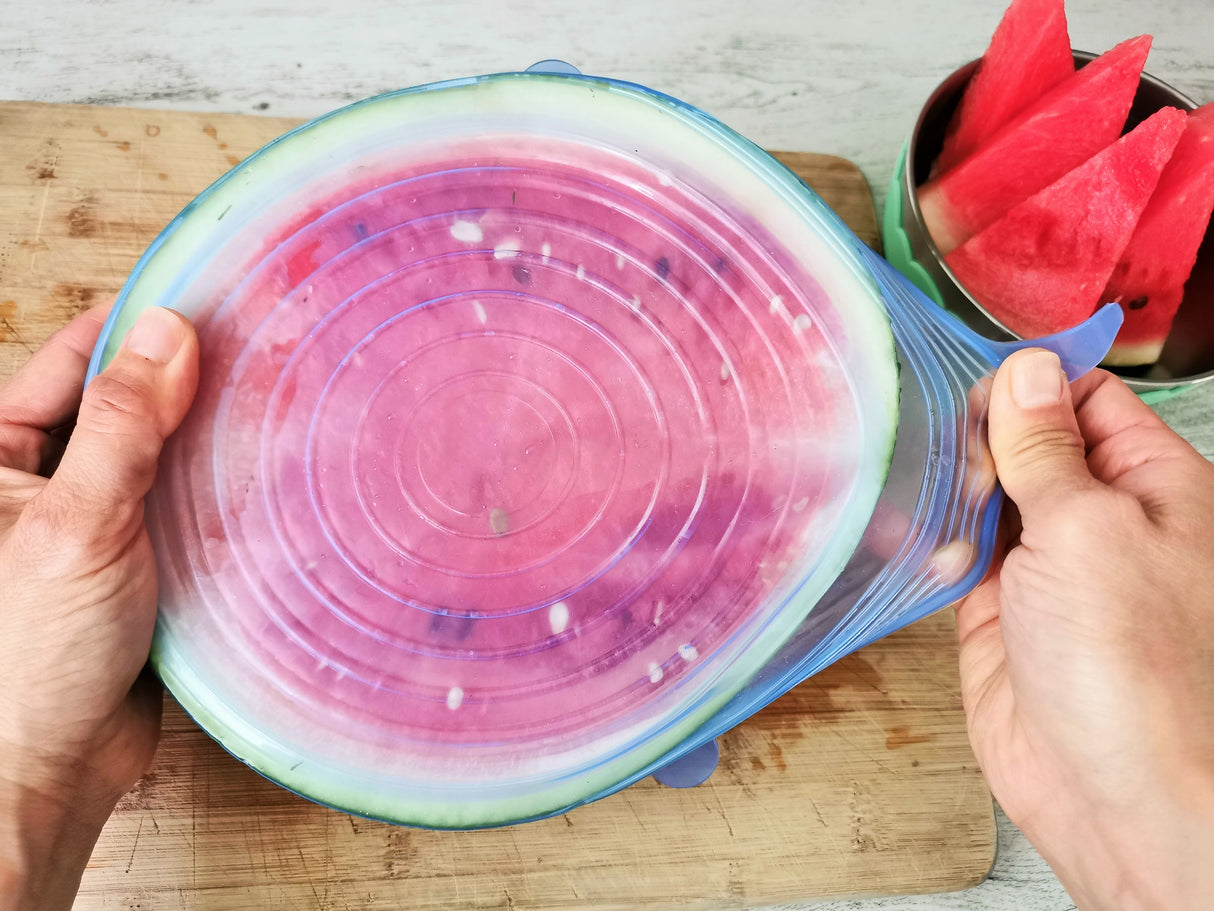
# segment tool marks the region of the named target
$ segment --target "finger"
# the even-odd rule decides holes
[[[54,453],[55,448],[46,433],[69,422],[79,406],[89,359],[110,308],[108,304],[87,310],[49,338],[0,390],[0,464],[32,473],[37,472]]]
[[[992,758],[985,754],[986,735],[983,729],[997,729],[1003,719],[997,717],[1001,701],[1005,703],[1007,692],[1006,657],[999,611],[1000,587],[998,573],[989,577],[968,596],[957,609],[959,652],[959,672],[962,701],[970,734],[970,739],[980,763],[985,766]]]
[[[968,500],[972,503],[980,502],[985,503],[995,489],[996,471],[989,444],[988,423],[988,410],[993,380],[989,375],[979,379],[968,391],[968,407],[966,411],[964,434],[965,445],[964,454],[964,477],[962,487]]]
[[[197,382],[198,360],[197,338],[187,319],[168,309],[153,307],[142,313],[110,364],[85,389],[74,433],[39,503],[70,518],[70,524],[82,541],[104,540],[108,530],[123,527],[132,519],[142,515],[142,499],[152,484],[163,441],[179,426],[193,398]]]
[[[0,537],[9,531],[30,502],[41,492],[46,483],[45,478],[27,472],[0,466]]]
[[[1128,430],[1166,425],[1154,412],[1117,377],[1105,370],[1095,369],[1071,384],[1076,417],[1082,434],[1090,447],[1098,445]]]
[[[1097,485],[1085,462],[1085,447],[1072,406],[1070,391],[1057,356],[1041,349],[1025,349],[1012,354],[996,372],[991,394],[989,420],[989,444],[999,478],[1007,494],[1017,504],[1025,527],[1064,503],[1068,495]]]
[[[1191,461],[1201,458],[1188,442],[1178,435],[1121,381],[1105,371],[1094,371],[1075,384],[1073,390],[1078,426],[1088,448],[1087,459],[1090,472],[1101,482],[1128,491],[1149,507],[1167,493],[1166,488],[1169,477],[1180,481],[1187,477],[1187,472],[1175,471],[1168,463]]]
[[[0,390],[0,422],[13,423],[48,431],[67,423],[78,407],[90,357],[110,309],[109,304],[92,308],[79,315],[45,342]]]
[[[963,709],[965,713],[970,742],[979,765],[984,770],[996,769],[1000,761],[1007,758],[1001,754],[1000,745],[1013,720],[1014,702],[1008,680],[1006,654],[999,619],[997,615],[992,620],[972,631],[959,646],[959,678]]]
[[[1011,538],[1011,515],[1015,508],[1005,509],[998,524],[991,564],[985,577],[972,592],[955,605],[959,639],[964,642],[972,631],[980,627],[999,614],[999,577],[1005,555],[1014,542]]]

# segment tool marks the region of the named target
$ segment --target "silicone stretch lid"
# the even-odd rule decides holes
[[[985,433],[986,400],[993,369],[1015,350],[1033,345],[1055,351],[1072,381],[1095,367],[1104,358],[1122,322],[1120,307],[1107,304],[1085,323],[1058,335],[1030,341],[995,343],[979,336],[927,299],[917,288],[856,238],[853,242],[883,291],[897,343],[901,384],[899,430],[889,476],[860,545],[845,568],[787,643],[724,707],[670,753],[616,787],[624,786],[651,772],[664,784],[681,787],[697,785],[710,775],[718,756],[713,739],[808,677],[847,654],[965,596],[985,574],[992,558],[1001,501]]]
[[[168,443],[147,515],[160,569],[161,603],[152,659],[170,691],[213,737],[260,772],[313,799],[376,818],[439,827],[485,826],[549,814],[615,789],[681,751],[787,647],[860,546],[886,480],[898,425],[898,364],[886,299],[867,252],[816,195],[766,154],[703,113],[640,86],[582,76],[528,73],[462,80],[380,96],[307,124],[253,155],[196,199],[153,244],[124,288],[93,359],[96,373],[147,306],[173,306],[196,322],[202,349],[200,393],[183,427]]]

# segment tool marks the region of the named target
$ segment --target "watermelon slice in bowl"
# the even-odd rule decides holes
[[[1119,135],[1130,111],[1151,42],[1149,35],[1125,41],[1076,71],[1019,112],[982,146],[947,171],[923,184],[918,191],[917,204],[935,245],[945,255],[999,218],[1004,212],[1055,181],[1113,142]]]
[[[1187,116],[1178,108],[1163,108],[1124,136],[1046,188],[1016,206],[946,256],[945,262],[966,288],[983,301],[986,309],[1019,335],[1026,337],[1056,332],[1080,322],[1100,305],[1105,287],[1185,128]]]
[[[969,156],[1036,99],[1074,73],[1074,65],[1068,33],[1063,0],[1013,0],[1005,12],[961,100],[945,134],[942,148],[933,163],[933,176],[945,172]]]
[[[614,791],[693,747],[844,651],[970,585],[989,549],[996,499],[988,461],[959,459],[982,411],[962,402],[1000,356],[989,344],[939,322],[809,189],[767,155],[703,113],[638,85],[571,75],[509,73],[439,84],[372,98],[294,130],[244,161],[181,212],[139,262],[99,340],[90,375],[103,368],[142,309],[171,305],[195,321],[202,349],[200,393],[183,426],[167,445],[147,514],[160,572],[161,604],[151,660],[171,692],[210,735],[254,769],[308,798],[370,817],[443,829],[498,825],[549,815]],[[940,543],[970,542],[963,572],[938,572]]]
[[[1151,364],[1159,359],[1183,298],[1214,210],[1214,103],[1209,103],[1189,113],[1186,129],[1172,154],[1100,299],[1120,303],[1126,320],[1105,363],[1119,365]]]

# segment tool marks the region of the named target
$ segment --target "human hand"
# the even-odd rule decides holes
[[[1067,387],[1055,356],[1035,349],[1014,354],[995,376],[989,410],[990,449],[1010,503],[1005,555],[998,555],[990,576],[958,607],[962,688],[971,742],[995,798],[1055,870],[1080,908],[1214,908],[1214,518],[1214,469],[1119,381],[1099,370]]]
[[[69,909],[97,835],[118,800],[150,766],[159,734],[161,691],[153,677],[140,675],[149,651],[156,610],[156,570],[144,523],[143,498],[152,484],[162,443],[184,417],[196,389],[198,348],[192,326],[173,311],[153,308],[142,315],[111,364],[81,394],[88,360],[106,314],[103,308],[86,312],[50,339],[0,391],[0,909]],[[65,450],[57,435],[74,419],[75,425]]]

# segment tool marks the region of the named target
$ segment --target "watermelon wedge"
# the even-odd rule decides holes
[[[935,162],[933,175],[945,172],[974,152],[1023,109],[1075,72],[1062,0],[1012,0],[999,24],[974,76],[970,81],[949,126],[942,150]]]
[[[1076,72],[1025,109],[971,156],[919,189],[918,198],[924,222],[941,253],[946,255],[1031,195],[1054,182],[1116,140],[1126,120],[1151,43],[1151,37],[1146,34],[1122,43]]]
[[[1011,209],[1007,214],[949,254],[945,261],[960,281],[997,320],[1022,337],[1042,336],[1071,327],[1090,315],[1101,300],[1101,294],[1130,237],[1185,126],[1187,116],[1177,108],[1163,108],[1106,149],[1043,190]]]
[[[1183,296],[1184,287],[1195,262],[1214,209],[1214,102],[1189,113],[1187,127],[1162,173],[1157,186],[1101,298],[1102,302],[1115,301],[1121,305],[1126,318],[1105,363],[1112,365],[1139,365],[1157,361]]]

